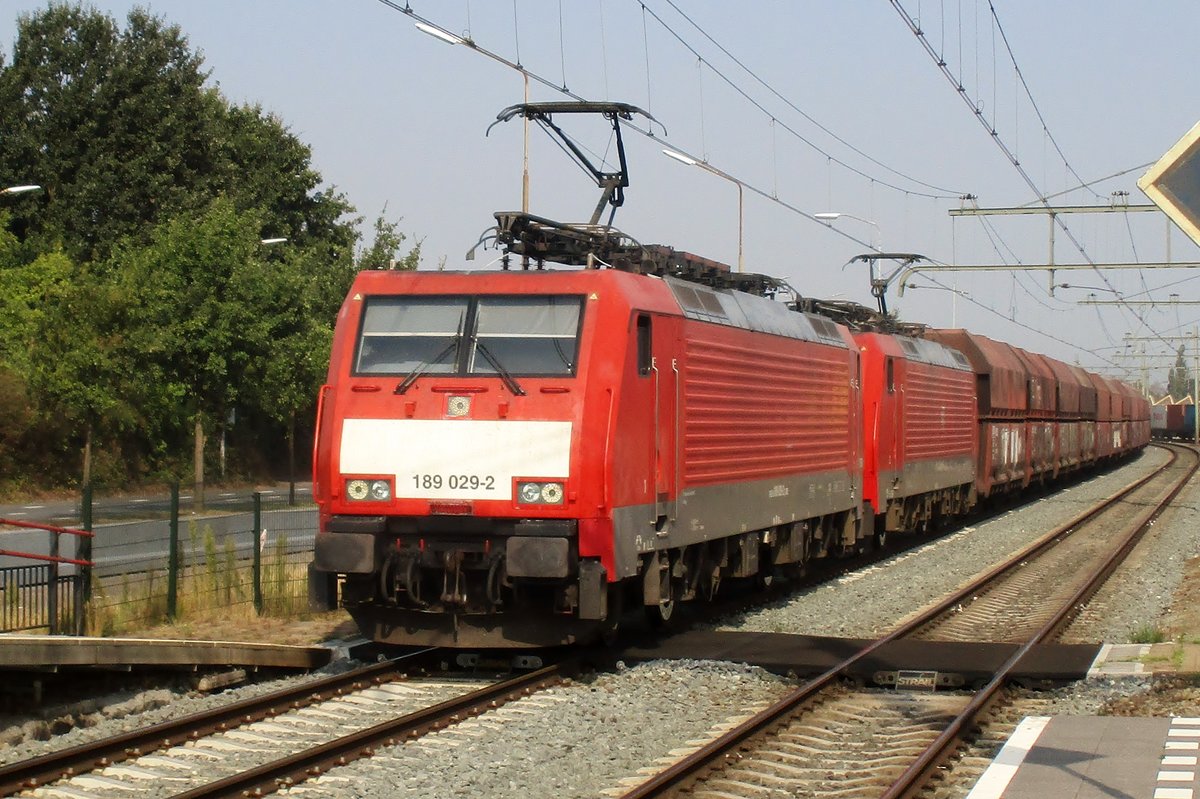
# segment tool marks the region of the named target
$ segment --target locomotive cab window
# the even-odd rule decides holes
[[[422,366],[426,373],[453,373],[458,359],[458,349],[468,310],[467,298],[409,297],[376,297],[367,299],[363,314],[362,330],[355,365],[355,374],[401,374]]]
[[[475,332],[467,371],[474,374],[496,374],[502,371],[526,375],[572,375],[575,369],[581,303],[577,297],[552,296],[522,297],[481,297],[477,300]]]
[[[637,362],[638,374],[645,376],[651,373],[653,363],[651,341],[651,320],[649,316],[640,313],[636,320],[636,334]]]
[[[356,375],[390,375],[449,374],[555,376],[575,375],[579,349],[578,344],[583,298],[573,295],[536,295],[506,296],[484,295],[480,296],[427,296],[373,297],[366,299],[354,370]]]

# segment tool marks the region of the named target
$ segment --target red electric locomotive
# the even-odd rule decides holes
[[[379,642],[484,646],[544,645],[574,642],[612,625],[621,608],[636,602],[660,620],[670,617],[677,600],[711,595],[726,578],[749,577],[829,551],[851,552],[871,529],[861,510],[862,427],[858,391],[859,353],[846,328],[765,297],[671,276],[702,272],[729,284],[739,280],[708,261],[661,248],[634,248],[639,259],[652,256],[652,275],[614,269],[504,271],[499,273],[365,272],[359,275],[338,317],[327,384],[322,390],[313,489],[322,513],[314,560],[316,570],[344,575],[343,601],[362,629]]]
[[[939,519],[967,512],[975,503],[975,471],[978,444],[975,376],[963,354],[932,341],[900,335],[864,332],[854,335],[862,353],[864,439],[868,442],[864,464],[864,499],[881,518],[876,521],[876,538],[880,541],[888,531],[926,530]]]
[[[619,206],[628,183],[619,123],[639,109],[613,103],[554,103],[511,107],[499,119],[523,115],[557,134],[605,192],[590,224],[564,225],[524,213],[498,213],[494,237],[505,250],[501,272],[364,272],[358,275],[337,318],[327,382],[320,393],[314,455],[314,495],[321,515],[311,572],[319,594],[338,578],[340,600],[366,634],[379,642],[458,646],[546,646],[586,640],[614,627],[624,611],[642,608],[655,623],[670,619],[679,601],[711,598],[728,579],[760,579],[818,557],[852,554],[890,531],[927,530],[942,518],[969,511],[977,502],[1143,446],[1149,438],[1149,406],[1121,384],[965,331],[912,328],[901,336],[892,318],[849,304],[801,301],[784,283],[663,247],[642,246],[597,221],[604,205]],[[613,125],[621,171],[603,173],[550,119],[552,113],[601,113]],[[547,261],[576,269],[547,271]]]

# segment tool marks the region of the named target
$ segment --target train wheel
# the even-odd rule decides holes
[[[670,586],[671,595],[656,605],[647,605],[643,607],[646,618],[651,627],[658,629],[667,627],[671,622],[674,616],[678,599],[678,590],[673,579]]]
[[[601,635],[601,640],[604,645],[609,646],[615,645],[619,638],[620,624],[624,606],[624,597],[621,584],[615,583],[610,585],[608,590],[606,619],[603,623]]]

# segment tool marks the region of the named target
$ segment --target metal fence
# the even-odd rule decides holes
[[[208,510],[182,506],[179,486],[170,486],[164,496],[151,498],[106,498],[95,502],[85,490],[81,517],[122,520],[95,524],[90,559],[95,563],[86,575],[71,573],[76,593],[88,599],[67,611],[77,630],[96,635],[114,635],[166,622],[250,619],[263,615],[292,616],[308,608],[307,572],[317,525],[315,507],[291,505],[288,494],[249,493],[223,496],[220,503],[207,502]],[[37,566],[13,564],[0,568],[0,590],[6,591],[10,581],[19,588],[3,595],[6,613],[0,615],[0,631],[43,628],[56,632],[68,629],[60,624],[52,628],[34,609],[45,605],[53,595]],[[19,596],[19,612],[7,613],[9,597]]]
[[[16,539],[16,549],[0,548],[0,633],[46,629],[50,634],[65,633],[83,634],[86,628],[86,614],[91,578],[91,544],[93,536],[89,529],[90,523],[85,515],[84,529],[67,528],[18,520],[0,519],[0,526],[14,527],[26,534]],[[73,542],[73,552],[64,556],[62,552],[63,535]],[[39,552],[32,544],[40,539],[45,542],[45,552]]]
[[[80,611],[81,603],[80,580],[78,574],[61,574],[48,563],[0,568],[0,632],[14,632],[46,630],[52,633],[81,633],[84,616]]]

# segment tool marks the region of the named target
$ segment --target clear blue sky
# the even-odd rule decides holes
[[[1000,150],[892,4],[886,1],[732,3],[694,0],[617,0],[516,0],[512,2],[414,2],[415,13],[581,96],[630,102],[651,112],[666,127],[666,145],[631,132],[626,139],[633,181],[615,224],[643,243],[663,243],[731,263],[737,258],[737,191],[725,180],[662,156],[664,145],[686,151],[746,183],[744,239],[747,269],[784,277],[804,294],[870,301],[863,265],[842,265],[872,244],[959,264],[1046,263],[1049,225],[1044,216],[992,218],[989,232],[978,219],[948,217],[960,193],[973,193],[983,208],[1027,204],[1037,196]],[[414,19],[375,0],[158,0],[141,4],[184,30],[223,93],[234,102],[260,103],[312,147],[316,166],[370,221],[383,210],[423,244],[423,268],[466,268],[462,257],[492,220],[492,210],[520,208],[522,137],[519,121],[485,132],[499,110],[524,98],[521,75],[464,46],[446,44],[415,29]],[[1041,192],[1060,191],[1156,160],[1200,118],[1195,38],[1200,10],[1194,0],[1133,3],[1115,0],[993,0],[1001,25],[996,27],[986,0],[904,0],[900,3]],[[936,275],[971,299],[942,290],[912,290],[889,301],[906,319],[961,326],[1094,368],[1116,359],[1137,379],[1141,358],[1120,357],[1124,336],[1188,333],[1200,317],[1200,306],[1135,308],[1077,305],[1092,289],[1059,289],[1049,298],[1045,273]],[[1168,223],[1158,213],[1067,217],[1070,231],[1094,262],[1157,261],[1166,257]],[[588,217],[599,193],[540,130],[531,131],[532,212],[579,221]],[[1200,271],[1106,272],[1108,283],[1132,299],[1200,299]],[[1131,204],[1147,202],[1136,187],[1137,170],[1054,199],[1063,204],[1107,203],[1113,191],[1128,191]],[[10,53],[18,15],[46,5],[18,0],[0,11],[0,48]],[[836,211],[871,220],[877,227],[846,217],[827,227],[770,200],[771,196],[806,213]],[[1169,240],[1172,260],[1200,260],[1196,246],[1175,230]],[[1059,272],[1055,282],[1109,288],[1096,272]],[[1084,259],[1061,230],[1054,259],[1061,264]],[[579,130],[585,143],[601,154],[612,148],[602,129]],[[133,2],[94,2],[94,6],[122,20]],[[1036,105],[1031,105],[1003,43],[1005,36]],[[567,99],[535,81],[532,100]],[[1167,352],[1167,343],[1147,342],[1149,354]],[[474,263],[478,268],[496,256],[489,250]],[[1150,359],[1162,381],[1164,360]]]

